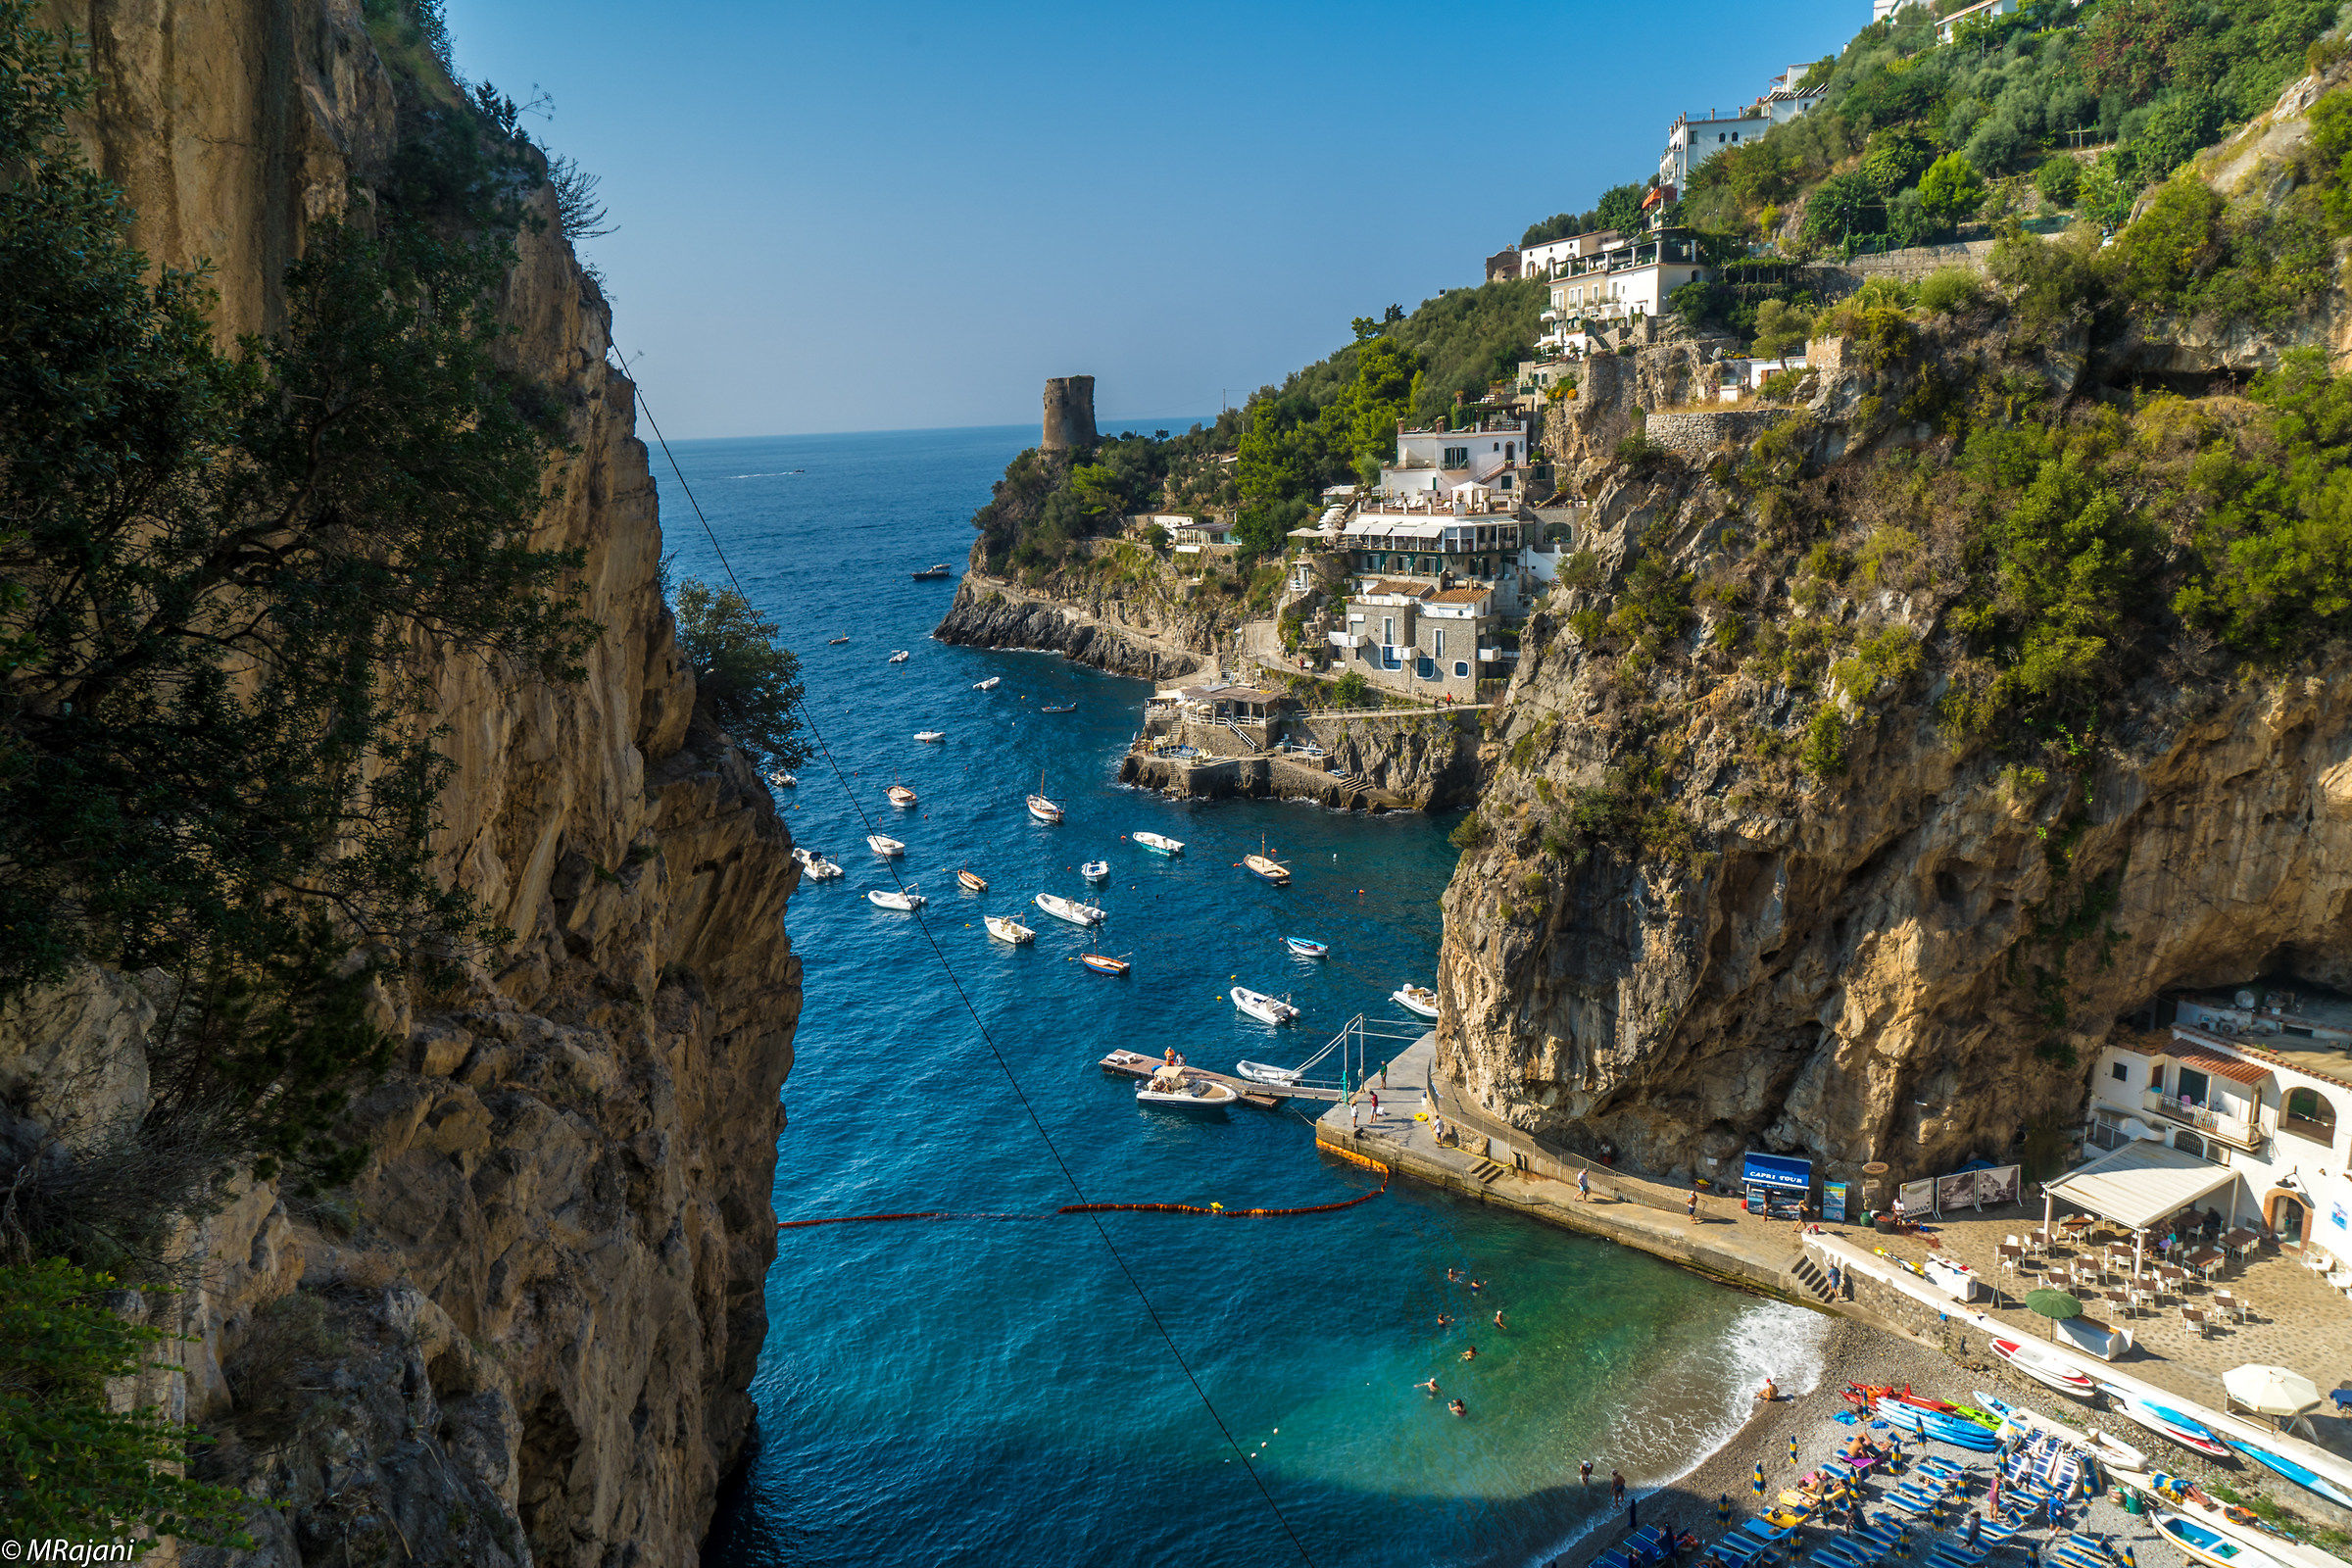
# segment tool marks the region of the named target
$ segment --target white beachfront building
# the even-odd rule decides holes
[[[2103,1153],[2054,1186],[2066,1198],[2065,1183],[2130,1167],[2159,1165],[2172,1207],[2215,1207],[2229,1220],[2267,1226],[2289,1248],[2314,1250],[2336,1267],[2352,1259],[2352,1000],[2256,986],[2240,991],[2171,996],[2156,1005],[2151,1032],[2112,1036],[2093,1064],[2086,1143]],[[2174,1152],[2152,1163],[2144,1151],[2159,1144]]]

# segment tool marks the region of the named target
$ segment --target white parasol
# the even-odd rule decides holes
[[[2322,1396],[2312,1380],[2288,1369],[2272,1365],[2244,1364],[2226,1373],[2223,1380],[2230,1397],[2240,1405],[2266,1415],[2293,1416],[2319,1403]]]

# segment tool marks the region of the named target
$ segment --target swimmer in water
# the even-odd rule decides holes
[[[1483,1291],[1483,1283],[1473,1280],[1469,1282],[1469,1289],[1473,1292],[1479,1292]]]
[[[1462,1352],[1461,1359],[1465,1361],[1473,1359],[1478,1353],[1474,1345],[1468,1348]]]
[[[1458,1417],[1466,1416],[1466,1407],[1463,1401],[1457,1397],[1450,1402],[1448,1407],[1453,1414]]]
[[[1458,1269],[1453,1267],[1449,1267],[1446,1276],[1449,1282],[1459,1282],[1461,1277]]]
[[[1438,1325],[1442,1328],[1450,1327],[1454,1320],[1450,1314],[1440,1313],[1437,1318]]]
[[[1505,1328],[1503,1313],[1498,1308],[1494,1316],[1494,1325],[1499,1329]]]
[[[1437,1381],[1434,1377],[1430,1380],[1414,1385],[1414,1387],[1426,1390],[1431,1396],[1436,1396],[1439,1392]]]

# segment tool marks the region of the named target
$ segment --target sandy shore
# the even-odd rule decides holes
[[[1653,1490],[1634,1489],[1641,1524],[1690,1532],[1707,1544],[1723,1531],[1716,1518],[1716,1499],[1727,1494],[1732,1501],[1732,1527],[1763,1511],[1750,1487],[1755,1464],[1762,1462],[1772,1494],[1823,1460],[1856,1429],[1834,1419],[1846,1406],[1838,1395],[1847,1384],[1913,1385],[1922,1395],[1972,1404],[1970,1391],[1979,1388],[2053,1415],[2069,1403],[2063,1396],[2018,1378],[1979,1348],[1975,1367],[1961,1365],[1936,1348],[1844,1318],[1833,1322],[1823,1348],[1823,1369],[1817,1390],[1763,1405],[1728,1443],[1685,1478]],[[2071,1528],[2130,1543],[2140,1568],[2183,1568],[2183,1558],[2139,1519],[2127,1515],[2113,1493],[2092,1501],[2086,1520],[2078,1514]],[[1579,1568],[1631,1533],[1622,1515],[1552,1560],[1560,1568]],[[1936,1444],[1928,1450],[1964,1461],[1974,1470],[1989,1473],[1990,1456],[1966,1454]],[[1823,1538],[1822,1531],[1805,1530],[1789,1540],[1802,1552]],[[2017,1568],[2024,1554],[2012,1551],[1996,1555],[1987,1568]],[[1967,1493],[1969,1505],[1982,1512],[1985,1490],[1980,1481]],[[1787,1446],[1791,1436],[1798,1443],[1799,1464],[1791,1470]],[[1874,1513],[1885,1486],[1867,1485]],[[2036,1530],[2020,1536],[2046,1544],[2047,1534]]]

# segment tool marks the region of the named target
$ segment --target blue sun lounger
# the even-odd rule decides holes
[[[1592,1568],[1640,1568],[1639,1562],[1618,1548],[1610,1548],[1594,1559]]]
[[[1833,1538],[1818,1547],[1807,1560],[1817,1568],[1875,1568],[1885,1554],[1874,1546],[1867,1548],[1857,1544],[1855,1538]]]
[[[1671,1538],[1656,1526],[1642,1528],[1621,1544],[1621,1549],[1638,1563],[1646,1562],[1660,1562],[1672,1554],[1673,1546]]]
[[[1703,1555],[1710,1556],[1724,1564],[1726,1568],[1746,1568],[1762,1555],[1764,1546],[1752,1539],[1727,1534],[1705,1548]]]

